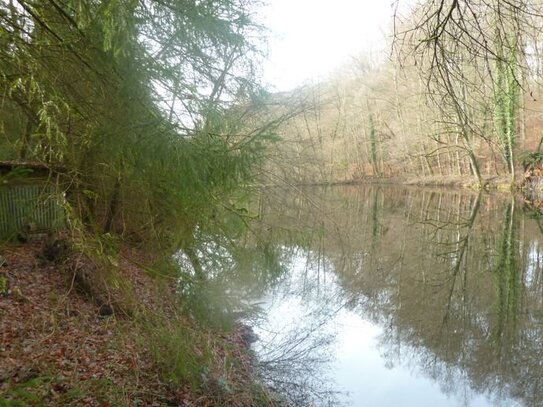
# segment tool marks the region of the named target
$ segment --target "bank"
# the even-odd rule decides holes
[[[215,326],[198,321],[184,305],[179,295],[177,278],[153,256],[122,244],[115,250],[106,249],[102,241],[82,240],[58,234],[39,241],[2,245],[0,255],[0,277],[2,281],[0,300],[0,406],[222,406],[268,406],[281,404],[260,382],[252,369],[252,357],[246,338],[246,327],[234,321],[228,326]]]

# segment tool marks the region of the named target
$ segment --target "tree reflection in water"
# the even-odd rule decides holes
[[[294,316],[298,323],[296,333],[262,334],[268,342],[278,349],[293,350],[292,369],[288,369],[288,357],[282,358],[269,350],[269,344],[258,350],[268,371],[292,376],[284,381],[306,384],[304,380],[316,372],[311,371],[302,379],[302,359],[322,367],[321,363],[333,350],[334,330],[323,323],[332,319],[341,305],[383,328],[378,346],[389,367],[408,366],[438,383],[443,393],[454,395],[460,404],[470,405],[471,398],[484,394],[492,405],[543,406],[543,241],[538,218],[525,216],[516,198],[488,194],[367,186],[368,187],[313,188],[294,194],[283,190],[268,190],[261,198],[262,227],[286,233],[274,233],[274,245],[293,254],[287,267],[291,269],[291,285],[282,283],[265,298],[276,301],[273,306],[284,314],[304,306],[308,313]],[[272,362],[286,360],[287,363],[277,369]],[[307,348],[297,347],[306,339]],[[289,307],[289,301],[299,301]]]
[[[340,405],[341,394],[334,390],[333,378],[329,373],[335,334],[331,323],[343,306],[343,297],[332,273],[328,277],[326,270],[330,268],[324,265],[322,253],[305,250],[299,246],[290,251],[291,256],[288,260],[289,275],[265,297],[265,318],[255,323],[255,330],[260,340],[254,345],[259,361],[257,366],[261,377],[284,398],[289,406]]]

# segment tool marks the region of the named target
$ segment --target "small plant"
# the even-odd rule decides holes
[[[3,276],[0,276],[0,296],[5,296],[8,294],[9,290],[8,280],[7,277]]]
[[[6,399],[0,399],[0,407],[9,406],[43,406],[47,405],[42,401],[48,392],[48,388],[51,382],[51,377],[47,376],[39,376],[15,385],[9,388],[5,395]]]
[[[522,156],[522,164],[525,172],[526,171],[532,170],[539,166],[543,166],[543,152],[538,151],[535,151],[531,152],[525,152]]]

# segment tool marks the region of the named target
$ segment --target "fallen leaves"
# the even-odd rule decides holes
[[[0,275],[9,281],[9,294],[0,297],[0,400],[17,400],[28,406],[78,406],[101,407],[121,406],[142,407],[177,406],[213,406],[219,403],[234,406],[252,406],[250,399],[236,396],[252,386],[250,359],[246,351],[246,328],[239,326],[229,335],[220,337],[218,333],[209,333],[210,347],[214,355],[215,365],[207,380],[208,388],[197,391],[189,384],[173,388],[162,379],[146,345],[137,335],[136,322],[127,315],[104,315],[95,301],[73,289],[73,276],[66,275],[66,270],[54,264],[41,261],[35,256],[40,246],[28,245],[1,250]],[[123,249],[119,261],[119,273],[131,289],[136,305],[147,312],[169,318],[177,323],[189,323],[176,313],[172,295],[157,295],[157,281],[148,276],[137,264],[145,263],[142,255],[134,250]],[[238,360],[239,371],[234,371],[225,360]],[[161,287],[173,293],[174,287]],[[195,345],[194,353],[200,349]]]
[[[133,345],[124,350],[121,345],[128,342],[119,340],[116,333],[117,325],[124,322],[109,318],[101,318],[96,305],[72,292],[67,295],[69,288],[65,277],[54,264],[39,265],[34,255],[38,247],[26,246],[9,249],[1,254],[6,264],[2,269],[11,284],[9,295],[0,298],[0,394],[11,394],[23,391],[25,384],[36,377],[52,377],[53,379],[40,382],[40,386],[47,389],[46,393],[33,389],[45,399],[34,405],[61,405],[68,400],[64,396],[72,391],[70,403],[74,405],[103,406],[111,405],[107,392],[111,386],[125,386],[135,392],[146,383],[136,384],[133,373],[140,362],[129,356]],[[83,391],[90,385],[97,387],[98,394],[79,397],[77,389]]]

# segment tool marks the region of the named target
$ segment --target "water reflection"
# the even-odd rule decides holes
[[[280,247],[274,245],[268,235],[260,232],[256,234],[251,233],[241,237],[233,237],[224,233],[224,229],[219,233],[206,233],[197,229],[194,239],[194,249],[179,251],[174,257],[180,267],[178,290],[183,297],[183,306],[199,321],[212,325],[231,326],[234,321],[242,316],[258,312],[258,300],[268,290],[275,286],[289,270],[283,258],[288,257],[288,253]]]
[[[265,297],[264,307],[266,324],[256,324],[255,330],[260,340],[255,344],[255,350],[259,357],[257,366],[261,377],[292,406],[338,405],[338,395],[333,385],[333,380],[329,370],[329,363],[331,359],[331,349],[335,339],[335,333],[330,323],[344,306],[343,297],[333,275],[327,276],[326,272],[315,266],[321,262],[319,253],[298,248],[289,260],[289,273],[281,283]]]
[[[325,382],[350,391],[353,405],[465,405],[469,406],[504,405],[538,406],[543,404],[543,253],[540,215],[537,209],[510,196],[498,197],[482,194],[371,186],[320,189],[314,188],[295,193],[287,190],[268,190],[260,198],[261,228],[273,232],[273,246],[282,252],[282,265],[291,271],[265,297],[271,321],[259,332],[263,338],[257,350],[263,360],[281,360],[272,351],[274,345],[280,351],[304,338],[310,344],[307,352],[298,352],[300,364],[304,357],[322,370]],[[282,373],[300,378],[302,369],[295,370],[275,371],[269,363],[270,380],[278,384]],[[298,405],[331,404],[330,397],[312,399],[306,394]],[[296,330],[288,329],[285,314],[297,320]],[[294,330],[301,336],[292,337]]]

